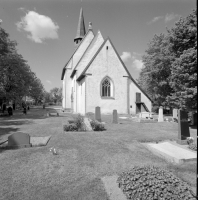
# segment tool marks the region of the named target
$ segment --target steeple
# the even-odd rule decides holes
[[[74,40],[75,45],[78,45],[79,43],[84,37],[86,33],[85,25],[84,20],[83,11],[81,7],[80,13],[78,25],[77,32],[76,36]]]

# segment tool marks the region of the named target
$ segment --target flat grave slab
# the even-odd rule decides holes
[[[155,144],[153,143],[149,143],[145,144],[153,153],[159,156],[164,158],[165,159],[170,162],[180,164],[178,163],[183,163],[188,161],[197,160],[197,156],[196,152],[194,152],[190,150],[183,148],[178,145],[173,144],[175,143],[166,142],[162,142],[162,143]]]

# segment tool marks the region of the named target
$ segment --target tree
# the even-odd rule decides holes
[[[181,18],[175,25],[175,27],[168,31],[168,36],[170,41],[172,53],[175,55],[175,59],[173,63],[172,62],[171,75],[170,84],[174,91],[168,96],[168,100],[175,106],[181,108],[191,110],[197,109],[197,11],[195,10],[185,19]]]
[[[158,37],[156,34],[149,44],[146,53],[143,57],[145,68],[142,69],[138,82],[140,85],[148,94],[154,102],[154,105],[167,105],[190,110],[197,109],[197,11],[194,10],[187,18],[182,18],[177,22],[173,28],[167,31],[167,35],[161,34]]]
[[[167,37],[163,34],[158,35],[155,35],[148,45],[148,50],[147,48],[146,53],[143,57],[143,61],[145,66],[142,70],[138,82],[142,88],[146,91],[153,101],[154,105],[160,106],[161,105],[167,105],[168,103],[166,100],[167,95],[170,94],[171,90],[172,90],[169,83],[171,71],[171,66],[172,56],[169,50],[168,41]]]
[[[0,98],[4,98],[8,100],[14,100],[12,101],[21,100],[25,96],[31,96],[37,101],[42,98],[44,89],[42,84],[40,80],[36,77],[35,73],[32,72],[30,67],[27,63],[27,61],[23,59],[22,55],[18,54],[16,49],[17,43],[9,39],[9,34],[5,32],[5,30],[0,27],[0,82]]]
[[[55,103],[63,101],[62,100],[62,88],[58,88],[56,87],[50,90],[51,99],[52,98],[54,102]]]

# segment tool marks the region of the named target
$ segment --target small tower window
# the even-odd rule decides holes
[[[106,50],[108,50],[108,46],[106,46]]]

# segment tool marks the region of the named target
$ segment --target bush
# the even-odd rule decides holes
[[[70,131],[78,131],[78,128],[75,123],[71,124],[65,125],[63,127],[63,130],[67,132]]]
[[[127,172],[123,172],[119,177],[117,181],[119,186],[127,197],[127,199],[146,200],[151,200],[155,199],[158,200],[175,199],[173,200],[179,199],[195,199],[193,196],[191,189],[187,186],[187,184],[183,182],[168,171],[152,166],[146,166],[144,167],[135,167],[131,170]]]
[[[104,125],[101,123],[95,120],[92,120],[90,123],[93,130],[96,131],[104,131],[105,129]]]

